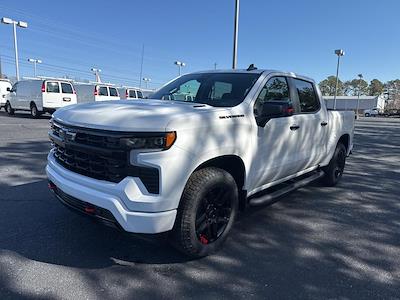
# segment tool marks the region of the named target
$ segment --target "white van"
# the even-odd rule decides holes
[[[11,89],[12,85],[10,81],[7,79],[1,79],[0,77],[0,109],[3,107],[5,107],[6,101],[6,97],[9,93]]]
[[[77,99],[78,103],[83,103],[99,101],[114,100],[120,100],[120,96],[118,91],[115,87],[110,84],[94,83],[74,83],[75,88],[77,92]]]
[[[31,116],[35,118],[46,112],[52,113],[58,108],[77,103],[77,99],[75,89],[70,81],[58,79],[42,79],[37,78],[33,79],[26,79],[19,81],[13,85],[9,95],[7,97],[5,108],[8,114],[12,115],[15,110],[30,111]]]
[[[133,100],[138,99],[142,99],[144,98],[142,93],[140,89],[136,88],[126,87],[120,87],[122,88],[118,88],[120,94],[120,98],[122,99]]]

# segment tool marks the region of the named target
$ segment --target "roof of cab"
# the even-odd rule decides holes
[[[305,76],[292,72],[283,71],[270,69],[254,69],[250,70],[244,69],[221,69],[219,70],[207,70],[195,72],[193,73],[238,73],[259,74],[263,74],[267,75],[271,73],[279,73],[288,76],[296,78],[304,79],[310,81],[315,82],[312,78]]]

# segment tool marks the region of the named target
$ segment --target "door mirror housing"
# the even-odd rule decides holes
[[[8,87],[7,86],[6,91],[11,92],[12,91],[10,87]]]
[[[260,114],[256,117],[257,126],[264,127],[269,120],[274,118],[287,117],[293,115],[294,110],[291,104],[290,104],[286,101],[268,101],[263,104]]]

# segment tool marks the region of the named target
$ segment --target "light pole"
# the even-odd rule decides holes
[[[336,101],[338,86],[338,80],[339,80],[338,76],[339,72],[340,58],[342,55],[343,57],[345,53],[344,50],[340,49],[338,49],[333,52],[338,56],[337,66],[336,77],[335,93],[334,98],[334,105],[333,109],[336,109]]]
[[[363,75],[361,73],[356,76],[358,76],[360,81],[359,80],[358,93],[357,106],[356,115],[358,119],[359,116],[359,112],[360,96],[360,88],[361,80],[363,79]]]
[[[37,75],[37,64],[41,64],[42,62],[41,60],[37,59],[35,59],[29,58],[28,61],[29,62],[33,63],[34,67],[34,77],[38,76]]]
[[[234,28],[234,33],[233,50],[233,54],[232,69],[236,69],[237,61],[237,50],[238,32],[239,13],[239,0],[235,0],[235,9]]]
[[[148,89],[148,83],[152,80],[149,78],[145,77],[141,79],[145,82],[146,86],[146,89]]]
[[[178,66],[179,70],[179,77],[181,74],[181,68],[186,66],[187,65],[183,62],[179,61],[175,61],[174,64]]]
[[[18,53],[17,40],[16,31],[16,27],[27,28],[28,26],[27,22],[21,21],[15,21],[9,18],[3,17],[0,21],[4,24],[9,24],[13,25],[14,46],[15,54],[15,58],[16,74],[16,78],[18,82],[19,80],[19,70]]]
[[[93,68],[91,68],[91,71],[94,73],[95,77],[95,81],[99,83],[101,83],[101,81],[100,74],[99,74],[101,71],[101,69]]]

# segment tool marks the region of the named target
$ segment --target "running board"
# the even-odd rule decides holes
[[[312,173],[308,176],[302,179],[296,181],[290,180],[291,183],[284,183],[277,186],[283,185],[283,187],[270,193],[264,194],[259,196],[251,197],[249,200],[249,206],[257,206],[262,205],[271,204],[279,200],[278,198],[297,189],[307,185],[316,180],[324,176],[324,171],[318,171]]]

